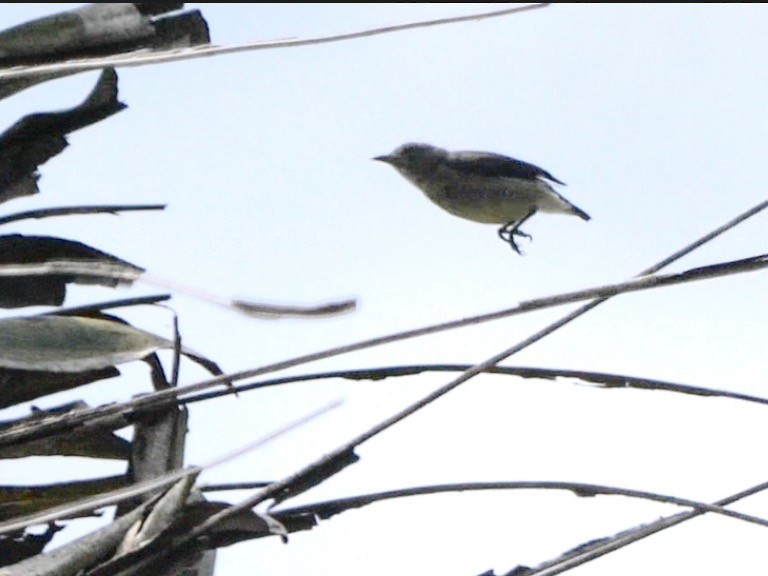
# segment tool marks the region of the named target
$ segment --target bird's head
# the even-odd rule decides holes
[[[387,163],[405,173],[415,174],[432,172],[436,167],[448,154],[445,150],[427,144],[415,143],[407,143],[397,148],[389,155],[378,156],[372,159]]]

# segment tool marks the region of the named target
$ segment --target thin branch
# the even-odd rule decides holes
[[[655,390],[710,397],[719,397],[768,405],[768,398],[732,392],[725,390],[713,389],[633,376],[599,372],[531,367],[517,367],[495,366],[483,371],[489,374],[497,374],[539,379],[571,378],[608,388]],[[391,377],[411,376],[424,372],[462,372],[470,368],[473,364],[423,364],[334,371],[284,377],[248,383],[225,390],[218,390],[186,397],[179,404],[188,404],[247,391],[286,384],[340,378],[356,380],[379,380]]]
[[[17,66],[0,70],[0,79],[44,75],[53,73],[72,72],[92,70],[106,67],[137,66],[223,55],[249,51],[306,46],[344,41],[413,29],[505,16],[548,6],[548,2],[488,12],[377,28],[358,32],[304,39],[295,39],[264,41],[228,46],[207,46],[159,51],[139,51],[112,56],[65,61],[60,63]]]
[[[356,300],[350,299],[317,305],[305,306],[277,304],[258,303],[239,298],[224,297],[173,281],[145,273],[137,280],[165,288],[250,316],[265,319],[275,319],[291,317],[302,318],[325,317],[354,311],[356,307]]]
[[[356,300],[348,300],[313,306],[268,305],[255,303],[246,300],[232,299],[225,305],[248,315],[265,318],[277,318],[289,316],[302,317],[309,317],[335,315],[352,311],[356,308]]]
[[[251,490],[266,487],[273,482],[262,481],[260,482],[248,482],[230,483],[208,484],[200,484],[198,487],[201,492],[217,492],[224,491],[247,490]]]
[[[434,485],[387,491],[337,499],[290,508],[276,509],[271,512],[278,518],[298,514],[312,513],[322,518],[328,518],[339,513],[385,500],[431,494],[470,491],[501,490],[564,490],[573,492],[576,496],[589,497],[600,495],[614,495],[635,498],[693,508],[700,512],[709,512],[768,527],[768,520],[724,508],[720,506],[678,497],[645,491],[609,486],[585,483],[549,481],[510,481],[508,482],[472,482]]]
[[[164,210],[167,206],[163,204],[148,204],[144,205],[111,205],[89,206],[78,206],[62,207],[39,209],[26,211],[4,216],[0,216],[0,225],[27,219],[40,219],[68,215],[103,214],[109,214],[116,215],[121,212]]]
[[[662,518],[650,524],[640,526],[629,531],[624,531],[607,540],[601,540],[593,546],[588,546],[583,550],[576,554],[544,563],[526,572],[526,576],[554,576],[570,570],[602,556],[615,551],[649,536],[706,513],[700,510],[693,510],[672,516]],[[768,481],[717,501],[714,505],[722,507],[730,504],[768,489]]]

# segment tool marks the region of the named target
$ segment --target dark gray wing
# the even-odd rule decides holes
[[[539,178],[544,178],[556,183],[566,185],[548,172],[532,164],[503,155],[493,153],[468,151],[452,153],[449,160],[450,166],[457,171],[468,175],[505,177],[509,177],[532,180]]]

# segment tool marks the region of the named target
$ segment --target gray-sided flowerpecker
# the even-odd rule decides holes
[[[590,216],[567,200],[553,189],[550,183],[565,184],[546,171],[534,165],[499,154],[483,152],[452,152],[426,144],[408,143],[399,147],[389,155],[379,156],[373,159],[391,164],[408,180],[424,192],[430,200],[446,211],[461,218],[481,223],[503,224],[498,231],[499,237],[506,242],[519,254],[522,254],[515,240],[516,236],[532,238],[519,229],[522,224],[539,211],[575,215],[586,221]]]

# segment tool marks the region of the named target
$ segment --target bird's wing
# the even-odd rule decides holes
[[[449,160],[451,167],[457,171],[469,175],[505,177],[509,177],[533,180],[537,178],[544,178],[556,183],[566,185],[548,172],[532,164],[503,155],[493,153],[468,151],[452,153]]]

